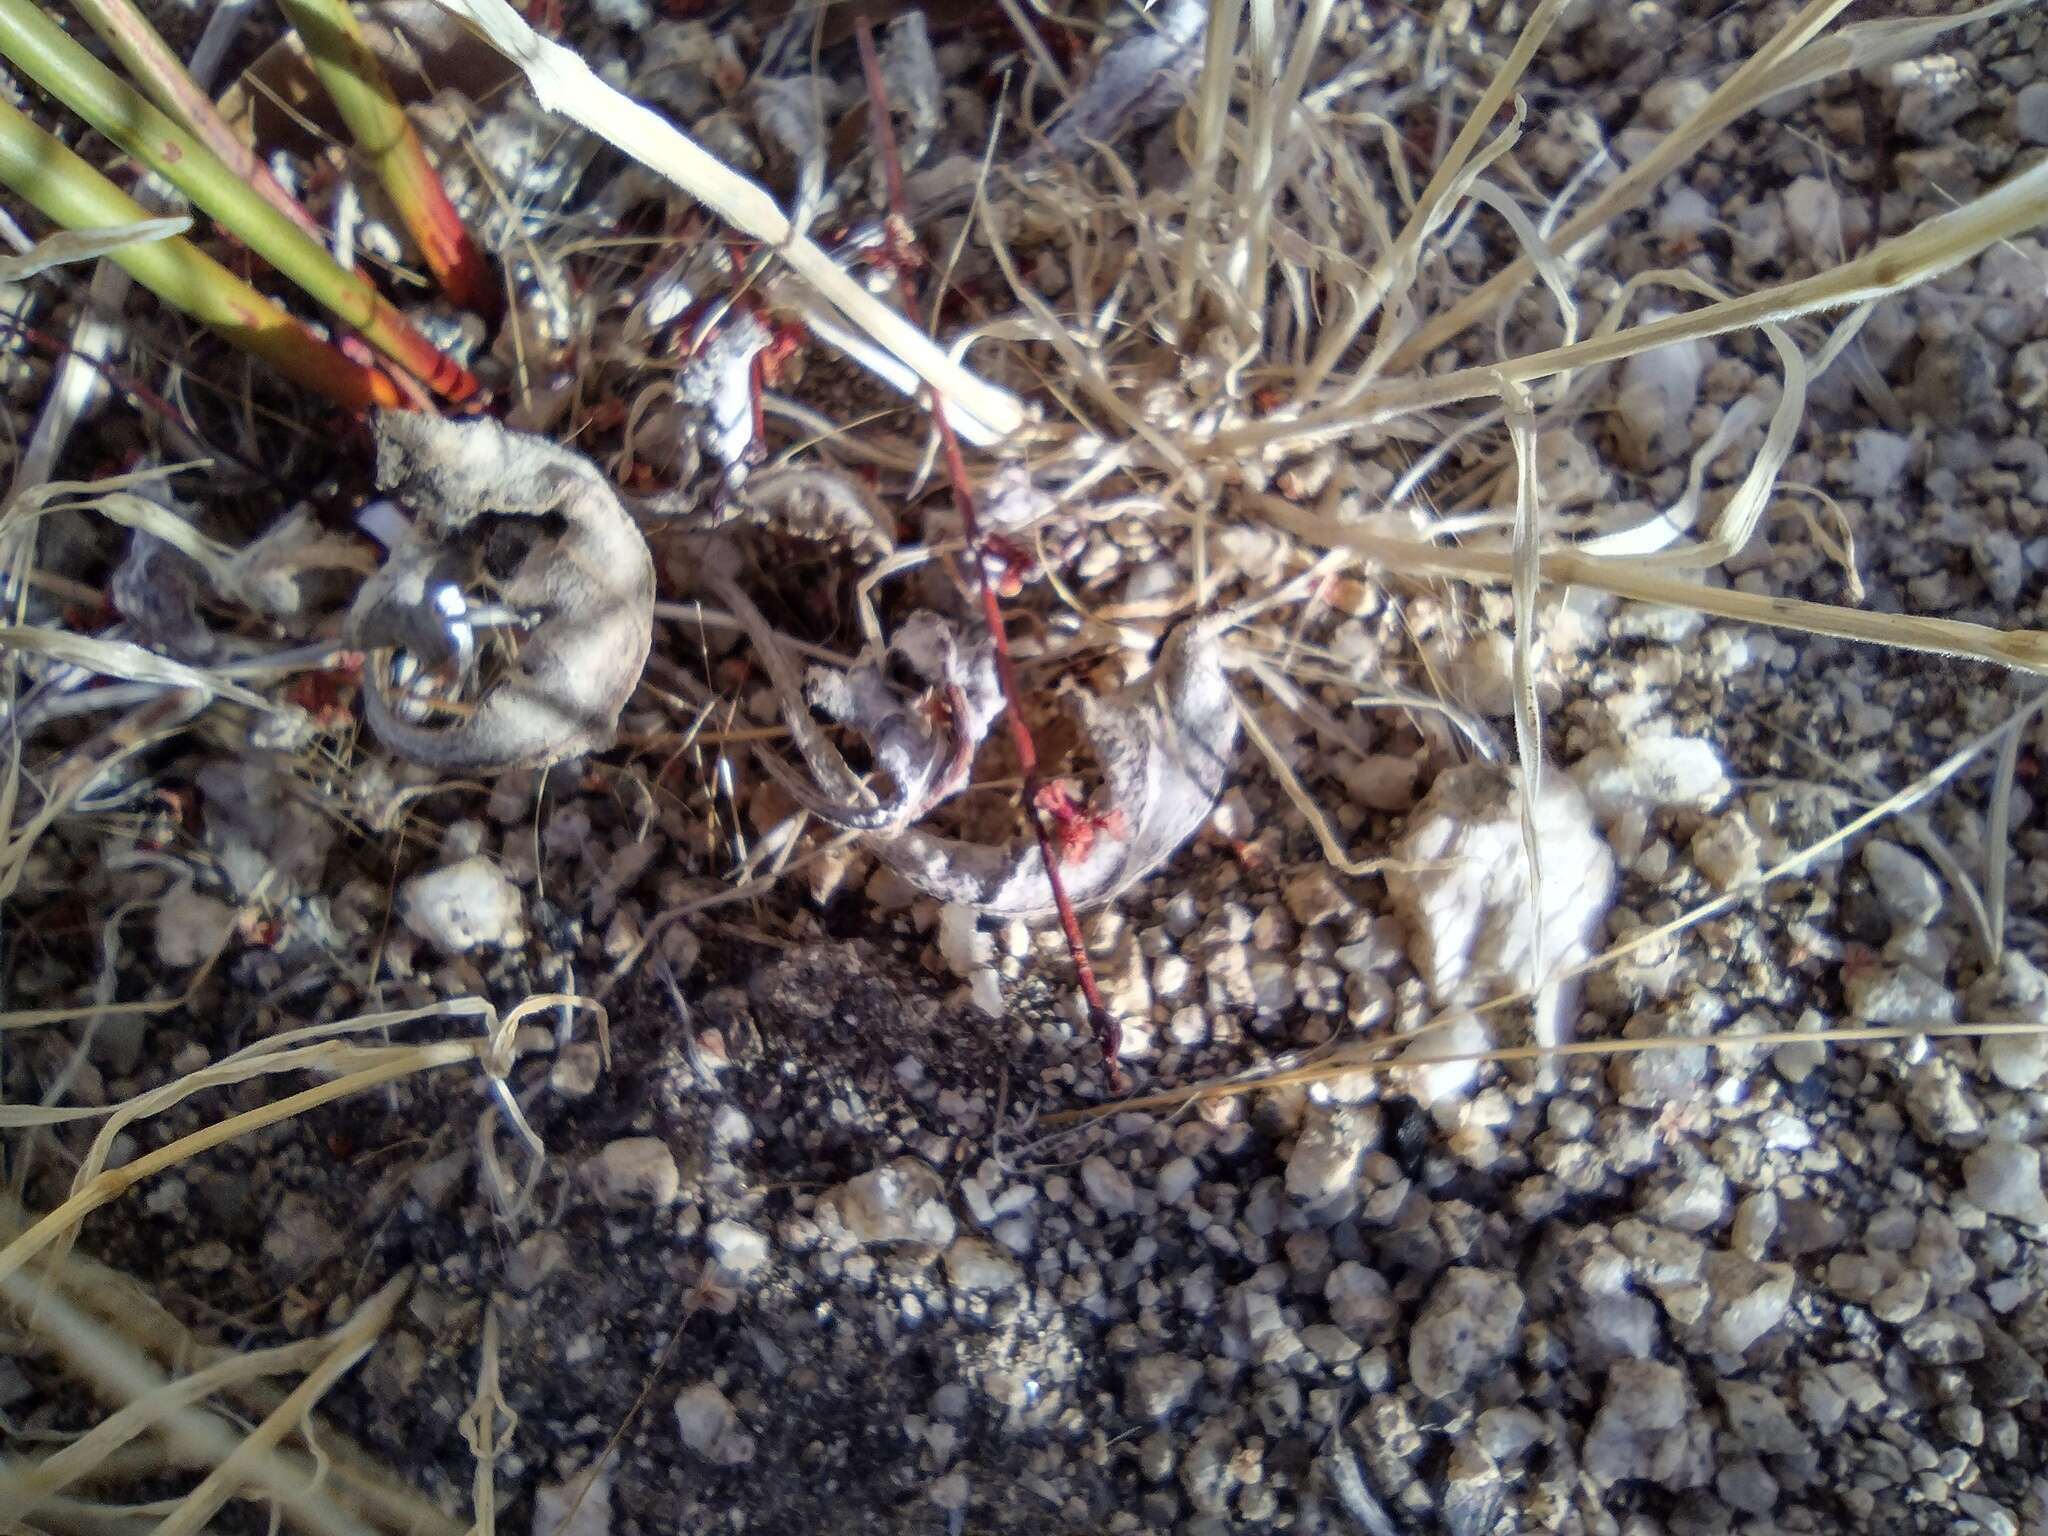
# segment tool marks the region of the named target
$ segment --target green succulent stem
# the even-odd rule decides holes
[[[300,205],[221,116],[211,97],[194,81],[179,58],[131,0],[72,0],[72,5],[105,42],[143,91],[163,110],[205,143],[226,165],[310,236],[319,240],[323,233]]]
[[[400,405],[406,398],[390,379],[349,359],[268,298],[181,237],[123,246],[109,256],[149,291],[297,383],[349,409]],[[149,212],[16,108],[0,99],[0,181],[54,222],[67,229],[111,228],[149,218]]]
[[[409,117],[397,99],[347,0],[280,0],[282,9],[307,49],[320,82],[346,124],[358,149],[369,161],[442,290],[458,305],[492,316],[497,309],[498,291],[488,264],[453,207]]]
[[[458,402],[476,391],[475,379],[431,344],[361,275],[343,269],[321,244],[275,208],[192,135],[89,54],[31,0],[0,0],[0,50],[22,73],[120,147],[184,193],[197,206],[379,351],[448,399]]]

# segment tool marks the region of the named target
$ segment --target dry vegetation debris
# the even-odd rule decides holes
[[[0,1376],[5,1495],[28,1530],[203,1529],[220,1519],[363,1530],[562,1529],[1452,1529],[2019,1528],[2042,1517],[2048,868],[2034,812],[2048,568],[2042,17],[2022,6],[1844,23],[1833,0],[1794,7],[1227,5],[891,21],[866,88],[849,38],[807,10],[683,20],[630,0],[524,16],[499,0],[377,6],[369,34],[506,292],[502,325],[428,296],[405,220],[351,159],[290,42],[243,70],[224,104],[328,242],[375,275],[503,419],[338,421],[154,309],[108,324],[65,263],[193,235],[181,217],[35,241],[0,280],[17,326],[71,337],[56,368],[25,341],[0,356],[18,456],[0,541],[8,585],[0,1108],[12,1191],[0,1263],[20,1363]],[[1111,1098],[1051,927],[1058,870],[1138,1096]],[[86,410],[80,358],[115,346],[151,396]]]

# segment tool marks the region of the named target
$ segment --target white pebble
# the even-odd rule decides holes
[[[504,947],[523,941],[523,904],[519,890],[490,859],[478,856],[412,876],[400,890],[400,911],[407,928],[445,953],[458,954],[480,947]]]

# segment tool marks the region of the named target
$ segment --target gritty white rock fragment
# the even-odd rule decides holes
[[[2014,101],[2015,126],[2021,141],[2036,145],[2048,145],[2048,81],[2038,80],[2027,85],[2017,92]]]
[[[1759,873],[1761,865],[1761,842],[1746,813],[1737,809],[1703,825],[1690,842],[1688,850],[1695,867],[1718,890],[1727,891],[1748,882]]]
[[[1305,1115],[1286,1168],[1285,1185],[1289,1197],[1330,1221],[1340,1220],[1356,1209],[1360,1198],[1359,1175],[1363,1161],[1377,1139],[1379,1122],[1377,1114],[1371,1110],[1310,1108]]]
[[[1794,1291],[1796,1275],[1788,1264],[1754,1264],[1728,1252],[1716,1252],[1708,1257],[1708,1279],[1714,1311],[1708,1328],[1713,1349],[1730,1356],[1741,1356],[1785,1317]]]
[[[1141,1357],[1130,1366],[1125,1379],[1125,1404],[1127,1413],[1133,1418],[1148,1422],[1165,1419],[1190,1402],[1201,1379],[1201,1368],[1196,1362],[1173,1353]]]
[[[967,979],[991,965],[994,957],[994,938],[979,929],[979,915],[973,908],[955,903],[942,907],[937,927],[937,945],[942,958],[955,977]]]
[[[1688,340],[1656,348],[1627,360],[1619,377],[1612,418],[1619,448],[1632,467],[1648,470],[1660,469],[1672,454],[1683,450],[1690,438],[1690,417],[1697,402],[1708,353],[1702,344]],[[1645,323],[1667,317],[1669,312],[1652,310],[1642,315]]]
[[[523,905],[519,890],[497,865],[488,858],[476,856],[413,876],[400,889],[400,913],[405,925],[414,933],[447,954],[460,954],[479,947],[503,948],[523,942]]]
[[[673,1407],[681,1440],[685,1447],[714,1466],[743,1466],[754,1459],[755,1439],[742,1428],[737,1411],[719,1388],[711,1382],[701,1382],[680,1393]]]
[[[2006,1217],[2033,1225],[2048,1225],[2048,1196],[2043,1195],[2040,1152],[2034,1147],[2003,1138],[1993,1138],[1969,1154],[1964,1161],[1965,1191],[1971,1202],[1990,1215]]]
[[[1724,1378],[1716,1383],[1730,1430],[1748,1447],[1763,1454],[1780,1455],[1804,1455],[1812,1449],[1809,1439],[1798,1427],[1787,1408],[1776,1392],[1756,1383]]]
[[[1136,1189],[1129,1175],[1098,1154],[1085,1160],[1080,1169],[1081,1182],[1089,1200],[1107,1217],[1117,1218],[1134,1214],[1138,1205]]]
[[[1412,757],[1392,754],[1374,753],[1344,763],[1337,774],[1348,796],[1356,803],[1369,809],[1388,812],[1405,811],[1415,803],[1419,763]]]
[[[2036,1032],[1993,1036],[1983,1041],[1978,1052],[1984,1066],[2001,1085],[2015,1090],[2024,1091],[2035,1087],[2048,1072],[2048,1033]]]
[[[1460,1392],[1476,1378],[1498,1366],[1511,1351],[1519,1335],[1524,1296],[1511,1276],[1470,1267],[1453,1267],[1440,1277],[1414,1328],[1409,1347],[1409,1374],[1415,1386],[1427,1399],[1444,1400]]]
[[[1807,175],[1796,179],[1782,193],[1787,228],[1794,242],[1811,259],[1831,261],[1839,259],[1843,243],[1841,225],[1842,200],[1839,192],[1828,180]]]
[[[857,1244],[916,1243],[942,1248],[954,1238],[957,1223],[945,1203],[943,1182],[927,1164],[907,1156],[828,1190],[817,1202],[820,1225],[834,1224]]]
[[[1434,1022],[1415,1032],[1399,1058],[1393,1077],[1425,1109],[1459,1098],[1477,1077],[1480,1063],[1472,1060],[1438,1060],[1434,1058],[1468,1056],[1491,1050],[1494,1041],[1484,1020],[1475,1014],[1461,1013]]]
[[[607,1466],[599,1469],[595,1478],[587,1470],[561,1483],[538,1488],[535,1493],[531,1536],[609,1536],[612,1523],[612,1493],[609,1471]]]
[[[234,928],[236,913],[228,904],[195,891],[188,885],[181,885],[170,892],[157,907],[154,926],[154,947],[159,962],[169,969],[184,969],[201,963],[220,951]]]
[[[956,1289],[969,1292],[988,1293],[1004,1291],[1022,1282],[1024,1272],[1009,1254],[989,1241],[978,1237],[962,1236],[953,1240],[944,1253],[944,1266],[949,1280]]]
[[[1502,991],[1534,988],[1586,953],[1586,943],[1608,908],[1614,878],[1612,850],[1594,829],[1588,805],[1569,778],[1554,772],[1543,775],[1534,814],[1534,838],[1540,871],[1542,954],[1537,953],[1538,926],[1523,828],[1519,770],[1476,764],[1442,773],[1392,849],[1394,865],[1386,876],[1390,897],[1407,927],[1409,953],[1440,1007],[1456,1007]],[[1541,1010],[1535,1026],[1541,1044],[1557,1040],[1557,1019]]]
[[[1570,770],[1603,826],[1631,808],[1712,810],[1727,797],[1731,786],[1716,748],[1706,740],[1677,736],[1647,736],[1631,739],[1626,745],[1600,749],[1586,755]]]
[[[744,1223],[729,1219],[723,1219],[711,1224],[706,1230],[706,1241],[717,1264],[730,1275],[743,1278],[754,1274],[765,1266],[769,1259],[769,1244],[765,1235]]]
[[[665,1207],[676,1200],[680,1191],[680,1173],[674,1156],[665,1142],[655,1137],[628,1137],[609,1142],[588,1164],[589,1177],[600,1199],[609,1205],[624,1206],[647,1203]]]
[[[1942,886],[1924,861],[1889,841],[1877,838],[1865,845],[1861,857],[1879,902],[1885,909],[1896,929],[1926,928],[1940,913],[1945,902]]]
[[[1882,498],[1897,491],[1913,458],[1914,444],[1909,437],[1879,429],[1862,429],[1851,435],[1849,455],[1829,464],[1829,475],[1834,484],[1850,495],[1865,499]]]
[[[1603,1402],[1583,1445],[1582,1466],[1597,1486],[1606,1487],[1626,1480],[1652,1480],[1668,1486],[1696,1486],[1705,1479],[1704,1456],[1711,1439],[1711,1427],[1693,1417],[1684,1375],[1677,1368],[1656,1361],[1621,1360],[1610,1367]],[[1687,1431],[1689,1420],[1697,1425],[1699,1445]]]
[[[1843,976],[1844,993],[1856,1019],[1879,1025],[1949,1024],[1955,1021],[1957,999],[1945,986],[1914,967],[1868,964],[1845,968]]]

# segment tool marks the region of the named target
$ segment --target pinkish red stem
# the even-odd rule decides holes
[[[929,394],[929,411],[936,428],[992,641],[1009,725],[1024,782],[1024,800],[1091,1025],[1099,1045],[1112,1091],[1123,1092],[1127,1084],[1118,1064],[1122,1029],[1101,995],[1075,908],[1065,888],[1055,843],[1040,802],[1042,783],[1035,743],[1020,705],[1021,695],[998,597],[989,575],[976,507],[958,439],[951,426],[942,399],[935,389]],[[903,308],[911,322],[923,325],[907,247],[912,235],[907,216],[900,159],[889,111],[886,88],[867,15],[859,12],[852,22],[868,91],[872,125],[885,174],[890,209],[885,228],[890,258],[895,266]]]

